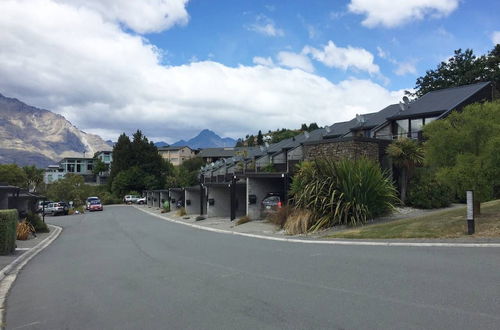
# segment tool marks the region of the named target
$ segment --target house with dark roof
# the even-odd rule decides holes
[[[453,111],[460,111],[467,105],[478,102],[492,101],[495,96],[495,88],[491,82],[480,82],[480,83],[438,90],[430,92],[411,102],[400,103],[400,110],[385,119],[388,119],[373,129],[373,134],[375,138],[384,139],[391,139],[402,137],[420,139],[423,126],[435,120],[447,117]]]
[[[499,97],[499,93],[491,83],[485,82],[464,86],[445,89],[428,93],[416,100],[402,104],[392,104],[376,112],[359,115],[348,121],[341,122],[309,132],[302,133],[292,138],[286,139],[274,144],[253,148],[213,148],[202,150],[199,156],[211,161],[200,170],[200,187],[186,187],[186,205],[201,205],[187,209],[190,213],[200,210],[209,216],[226,217],[233,219],[237,216],[246,215],[253,219],[260,218],[260,204],[267,193],[279,193],[286,197],[287,192],[296,164],[304,161],[326,156],[336,159],[354,159],[365,157],[377,162],[385,169],[392,170],[392,164],[385,151],[393,139],[401,137],[420,138],[422,127],[431,121],[446,117],[453,111],[461,111],[466,105],[477,102],[490,101]]]

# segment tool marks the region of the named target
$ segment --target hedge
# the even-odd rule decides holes
[[[10,254],[15,252],[16,234],[16,229],[18,221],[18,213],[16,209],[10,209],[8,210],[0,210],[0,255],[5,255]]]

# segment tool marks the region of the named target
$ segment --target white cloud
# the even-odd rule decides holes
[[[313,72],[314,68],[309,58],[304,54],[285,51],[282,51],[277,54],[277,58],[280,65],[290,68],[297,68],[303,70],[307,72]]]
[[[88,9],[98,13],[107,20],[119,22],[125,25],[136,32],[140,33],[159,32],[168,29],[177,24],[184,25],[189,21],[189,16],[186,9],[186,6],[189,0],[142,0],[138,1],[122,0],[55,0],[60,3],[72,5],[76,7]]]
[[[357,69],[362,71],[366,71],[372,74],[379,72],[379,67],[374,62],[374,56],[368,51],[362,48],[358,48],[349,46],[345,48],[336,46],[332,41],[329,41],[327,45],[324,46],[322,50],[320,50],[310,46],[306,46],[303,51],[304,54],[310,54],[313,58],[329,67],[336,67],[344,70],[351,69]]]
[[[389,57],[388,53],[381,48],[382,47],[377,46],[377,53],[379,57],[384,59],[388,59]]]
[[[460,0],[406,0],[402,1],[386,0],[351,0],[348,6],[348,10],[353,13],[367,16],[362,22],[363,25],[370,28],[378,26],[393,27],[405,24],[415,20],[420,20],[427,16],[436,17],[440,17],[447,16],[458,8]]]
[[[399,62],[398,61],[396,70],[394,71],[397,75],[402,76],[407,74],[411,74],[415,75],[417,74],[417,70],[415,64],[412,62]]]
[[[247,29],[267,36],[276,37],[280,37],[284,36],[284,32],[282,29],[278,28],[275,26],[275,22],[266,16],[264,15],[258,15],[256,18],[256,22],[252,24],[247,26]]]
[[[272,67],[274,66],[274,62],[272,58],[270,57],[265,58],[263,57],[258,57],[258,56],[253,58],[253,63],[259,65],[267,66]]]
[[[417,74],[416,63],[419,62],[415,59],[411,59],[403,62],[397,60],[393,58],[389,52],[383,49],[379,46],[377,48],[377,53],[379,57],[384,59],[396,66],[396,68],[394,71],[397,75],[402,76],[407,74],[411,74],[415,75]]]
[[[335,84],[324,78],[304,71],[259,65],[231,67],[212,61],[203,61],[177,66],[162,66],[159,51],[142,37],[124,32],[118,23],[105,19],[99,11],[47,0],[13,1],[0,1],[0,92],[7,96],[19,98],[27,103],[52,110],[65,116],[81,129],[115,139],[120,131],[130,133],[140,128],[148,137],[166,137],[168,142],[191,136],[202,128],[210,128],[225,136],[239,137],[252,132],[283,127],[297,127],[304,122],[317,122],[320,126],[350,119],[356,114],[376,111],[400,99],[404,91],[391,91],[369,80],[349,79]]]
[[[500,31],[494,31],[491,36],[492,41],[494,45],[499,44],[500,44]]]

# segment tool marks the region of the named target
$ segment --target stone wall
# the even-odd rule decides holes
[[[338,160],[343,159],[357,159],[363,157],[379,162],[380,158],[379,144],[375,142],[362,139],[349,139],[347,140],[340,140],[322,141],[316,144],[312,144],[304,145],[304,154],[306,160],[311,160],[317,158],[326,157],[333,158]]]

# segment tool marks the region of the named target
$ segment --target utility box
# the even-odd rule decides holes
[[[256,204],[257,202],[257,196],[255,195],[249,195],[248,198],[248,204]]]

